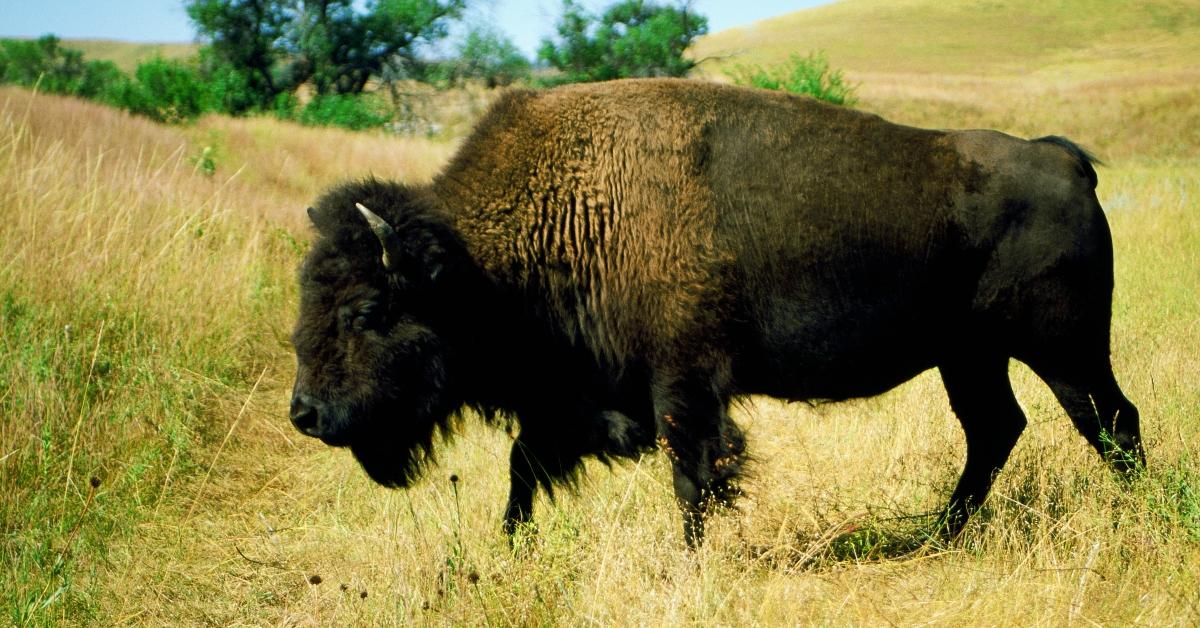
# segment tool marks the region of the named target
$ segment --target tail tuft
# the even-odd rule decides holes
[[[1098,178],[1094,165],[1104,165],[1102,161],[1085,149],[1065,138],[1060,136],[1046,136],[1032,141],[1056,145],[1071,153],[1075,158],[1081,173],[1088,179],[1093,190],[1097,186]]]

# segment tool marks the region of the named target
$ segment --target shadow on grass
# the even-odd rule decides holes
[[[820,571],[850,564],[877,563],[923,559],[964,549],[963,539],[968,539],[980,522],[973,519],[967,526],[967,531],[956,539],[948,539],[944,533],[943,511],[936,512],[887,517],[866,516],[847,518],[833,524],[824,524],[815,530],[805,530],[790,536],[790,541],[771,546],[749,547],[749,554],[769,569],[789,571]]]

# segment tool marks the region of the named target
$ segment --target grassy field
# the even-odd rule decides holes
[[[1041,383],[1016,364],[1012,376],[1031,423],[983,513],[960,546],[917,545],[960,471],[964,445],[935,373],[929,373],[878,399],[814,407],[755,399],[737,412],[758,458],[740,510],[717,518],[701,551],[683,551],[666,460],[656,455],[609,470],[592,467],[580,493],[537,505],[538,534],[512,553],[499,530],[509,436],[469,421],[425,481],[405,493],[374,487],[349,456],[294,434],[284,415],[294,366],[287,339],[295,309],[294,271],[310,236],[302,210],[322,188],[344,177],[372,174],[418,182],[434,174],[454,145],[298,127],[266,119],[205,118],[190,127],[164,127],[92,104],[13,89],[0,92],[0,453],[0,623],[18,625],[720,624],[1090,624],[1194,625],[1200,621],[1200,306],[1200,95],[1194,73],[1200,52],[1174,47],[1169,64],[1115,52],[1105,62],[1129,72],[1082,71],[1055,52],[1023,71],[1016,43],[1004,70],[966,71],[985,51],[940,49],[902,65],[877,38],[876,64],[862,51],[860,106],[908,123],[942,127],[992,127],[1024,135],[1062,133],[1086,143],[1106,159],[1099,190],[1117,241],[1113,357],[1119,380],[1142,411],[1149,459],[1147,475],[1125,486],[1108,474]],[[1126,22],[1103,38],[1119,50],[1141,49],[1151,38]],[[859,9],[865,29],[881,4],[861,0],[810,12]]]
[[[982,0],[846,0],[706,36],[690,50],[705,76],[719,78],[736,66],[769,66],[786,61],[789,54],[824,50],[833,68],[843,70],[848,80],[858,85],[859,106],[899,122],[928,127],[992,127],[1023,136],[1067,135],[1111,160],[1139,157],[1191,157],[1200,141],[1200,0],[1125,2],[1106,0],[1013,0],[1000,3]]]
[[[1194,57],[1200,50],[1200,0],[1148,0],[1132,3],[1109,0],[890,0],[842,0],[832,3],[708,35],[697,42],[690,52],[694,59],[712,59],[702,65],[779,62],[796,52],[825,49],[834,65],[855,73],[913,74],[1035,77],[1092,79],[1098,69],[1106,75],[1141,75],[1195,69]]]

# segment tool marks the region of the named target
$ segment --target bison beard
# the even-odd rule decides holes
[[[441,175],[426,186],[408,186],[372,180],[343,184],[321,197],[310,214],[319,234],[300,271],[301,303],[294,339],[299,364],[291,419],[305,433],[349,447],[371,477],[385,486],[407,486],[431,459],[436,431],[448,435],[451,416],[470,406],[491,422],[518,426],[510,457],[510,493],[503,522],[509,532],[530,518],[535,490],[573,481],[584,458],[632,458],[658,447],[670,458],[687,543],[700,542],[707,506],[734,500],[746,455],[746,439],[728,414],[731,401],[753,394],[797,400],[837,400],[879,394],[930,368],[938,369],[967,441],[967,463],[945,510],[942,531],[954,535],[984,499],[1026,423],[1008,380],[1009,360],[1022,360],[1047,382],[1084,438],[1117,470],[1129,473],[1144,464],[1137,410],[1120,392],[1109,362],[1113,245],[1096,193],[1092,157],[1062,137],[1026,141],[990,131],[929,131],[890,124],[878,117],[782,94],[677,80],[640,80],[507,93],[492,108]]]

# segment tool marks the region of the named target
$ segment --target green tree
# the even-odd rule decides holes
[[[502,33],[487,26],[477,26],[469,31],[458,47],[458,58],[459,72],[462,77],[484,80],[489,87],[508,85],[520,79],[528,78],[532,66],[512,41]]]
[[[259,109],[268,109],[280,93],[290,92],[301,83],[311,82],[318,94],[354,94],[362,92],[371,79],[380,76],[389,64],[417,64],[417,46],[446,37],[450,23],[461,15],[469,0],[327,0],[186,0],[187,12],[201,35],[211,40],[211,67],[226,75],[235,71],[245,73],[245,82]]]
[[[417,63],[416,49],[419,44],[437,41],[446,37],[451,20],[459,18],[468,0],[376,0],[366,3],[361,11],[352,0],[306,0],[295,24],[295,29],[288,42],[299,56],[292,67],[294,80],[311,80],[319,94],[333,93],[346,94],[360,93],[371,79],[379,76],[389,64],[397,63],[413,65]]]
[[[291,2],[284,0],[186,0],[186,10],[198,33],[210,41],[205,58],[204,74],[240,74],[237,82],[244,83],[248,103],[240,103],[231,112],[236,113],[246,109],[267,107],[281,91],[287,91],[292,85],[281,85],[276,75],[276,69],[285,51],[281,44],[289,26]]]
[[[688,4],[664,5],[642,0],[623,0],[612,5],[598,17],[591,15],[576,0],[563,0],[563,14],[558,23],[556,38],[543,40],[538,55],[539,59],[561,72],[553,82],[597,81],[631,77],[684,76],[695,66],[695,62],[682,56],[693,40],[707,32],[707,18],[690,10]]]

